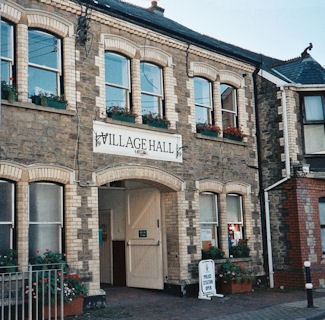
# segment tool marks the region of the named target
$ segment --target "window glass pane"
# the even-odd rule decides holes
[[[117,106],[121,107],[126,108],[128,107],[127,102],[127,91],[124,89],[108,86],[106,86],[106,106],[107,108]]]
[[[12,59],[12,26],[11,26],[7,23],[3,21],[1,21],[1,56],[4,57]],[[3,77],[2,80],[4,80]]]
[[[221,84],[220,87],[221,101],[222,105],[222,109],[225,109],[231,111],[236,111],[235,105],[236,101],[236,89],[231,86],[225,84]]]
[[[44,253],[47,248],[54,252],[60,252],[60,238],[61,240],[60,234],[61,230],[60,226],[56,225],[29,225],[29,256],[33,256],[36,255],[36,251],[40,249],[40,253]]]
[[[235,114],[228,112],[222,112],[222,116],[223,128],[225,129],[231,125],[234,127],[236,127],[236,118]]]
[[[307,121],[316,120],[324,120],[324,116],[321,96],[305,96],[304,99],[305,105],[306,119]]]
[[[114,84],[125,87],[129,87],[128,81],[129,83],[128,74],[129,74],[128,67],[128,61],[125,57],[111,53],[106,52],[105,55],[105,81],[109,83]]]
[[[241,208],[240,204],[241,198],[240,196],[234,196],[228,195],[226,196],[227,212],[227,216],[228,222],[241,222]]]
[[[62,204],[62,186],[54,184],[46,183],[31,183],[30,186],[30,222],[61,222]]]
[[[209,111],[209,109],[204,107],[195,106],[195,113],[196,123],[201,123],[210,124],[209,121],[208,115]]]
[[[8,221],[6,222],[11,222],[13,219],[14,198],[14,184],[10,182],[0,180],[0,221],[3,222]]]
[[[34,95],[35,94],[37,95],[41,93],[48,95],[52,94],[57,95],[58,86],[57,79],[57,73],[55,72],[45,70],[37,68],[31,67],[29,67],[28,81],[29,95],[30,96]]]
[[[10,249],[11,244],[10,243],[10,230],[11,226],[9,225],[0,225],[0,254],[4,253],[6,250]]]
[[[215,204],[216,199],[214,194],[200,194],[199,198],[200,216],[200,221],[203,222],[217,222],[216,217],[216,202]]]
[[[305,146],[305,152],[308,154],[321,153],[325,153],[325,132],[324,125],[322,124],[320,125],[306,125],[304,126]]]
[[[209,250],[210,245],[218,247],[218,245],[216,227],[215,225],[201,225],[200,228],[200,234],[201,246],[203,250]]]
[[[210,86],[209,81],[206,80],[201,78],[194,78],[194,90],[195,104],[198,104],[207,106],[211,106],[211,97]]]
[[[160,95],[162,94],[161,85],[161,69],[157,66],[151,64],[145,63],[141,63],[140,69],[141,77],[141,90],[143,91],[152,93]]]
[[[7,81],[5,82],[9,83],[10,73],[10,64],[8,62],[1,60],[1,81]]]
[[[319,209],[320,223],[321,225],[325,225],[325,198],[323,203],[323,201],[321,202],[320,200],[319,205]]]
[[[141,99],[142,115],[148,114],[150,113],[155,114],[159,114],[159,98],[155,96],[145,95],[147,94],[141,94]]]
[[[58,69],[58,40],[55,36],[41,32],[33,30],[28,30],[28,36],[29,62],[44,66],[50,67],[51,68]]]

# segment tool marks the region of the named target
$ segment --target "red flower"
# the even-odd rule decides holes
[[[47,251],[50,251],[50,249],[48,248],[44,249]]]
[[[234,263],[237,265],[240,263],[237,261]]]
[[[36,252],[38,255],[40,252],[40,250],[37,249]]]
[[[10,77],[9,80],[12,81],[15,79],[12,77]]]

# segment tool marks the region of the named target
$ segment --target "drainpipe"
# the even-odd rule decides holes
[[[273,184],[264,190],[265,204],[265,210],[266,228],[267,242],[268,262],[269,274],[270,288],[274,288],[274,277],[272,251],[271,234],[270,219],[269,200],[269,196],[268,192],[283,183],[290,179],[290,160],[289,153],[288,130],[287,114],[286,101],[286,94],[284,88],[285,87],[281,87],[282,95],[283,119],[284,140],[285,146],[284,145],[285,157],[285,161],[286,177]]]

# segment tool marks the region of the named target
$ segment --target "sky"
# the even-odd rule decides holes
[[[279,59],[286,60],[298,57],[311,42],[314,46],[310,54],[325,68],[325,0],[158,0],[158,5],[165,8],[165,16],[199,32],[238,46]],[[151,0],[123,0],[145,8],[150,7]]]

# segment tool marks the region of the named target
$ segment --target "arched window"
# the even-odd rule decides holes
[[[196,124],[212,124],[212,117],[213,108],[212,97],[212,89],[211,82],[203,78],[198,77],[194,77],[194,87],[195,109],[195,114]]]
[[[238,127],[238,120],[237,99],[237,89],[227,84],[225,84],[221,83],[220,86],[221,101],[222,109],[222,117],[223,129],[225,129],[229,127],[230,126],[234,127]]]
[[[320,223],[321,233],[322,249],[324,255],[325,253],[325,199],[324,197],[319,199],[319,211]]]
[[[239,239],[243,239],[244,236],[243,231],[243,209],[242,196],[237,194],[227,194],[226,197],[227,222],[228,226],[228,233],[229,245],[237,245]]]
[[[218,225],[218,199],[217,194],[209,192],[202,192],[199,196],[200,221],[200,228],[201,246],[202,250],[209,250],[210,245],[219,248]]]
[[[48,247],[51,251],[58,252],[62,252],[62,239],[63,217],[63,187],[57,184],[48,182],[36,182],[30,184],[29,189],[29,257],[34,256],[39,249],[42,254]]]
[[[13,240],[14,218],[14,201],[15,186],[13,182],[8,181],[4,180],[0,180],[0,255],[7,250],[13,248]]]
[[[37,30],[28,30],[28,53],[29,51],[28,60],[28,92],[30,96],[43,94],[47,96],[53,95],[56,96],[60,96],[63,92],[61,85],[61,77],[62,73],[61,62],[62,57],[61,54],[61,40],[55,36],[46,32]]]
[[[122,55],[111,52],[105,52],[105,77],[106,99],[106,111],[114,107],[118,107],[126,109],[130,109],[130,94],[131,90],[130,85],[130,62],[127,58]]]
[[[8,84],[12,84],[12,80],[11,79],[13,75],[14,53],[13,29],[12,25],[6,22],[1,20],[1,81],[5,81]]]
[[[164,109],[163,105],[164,95],[162,70],[159,66],[149,63],[145,62],[141,62],[140,66],[141,84],[141,107],[143,116],[150,114],[160,117],[164,117]]]

